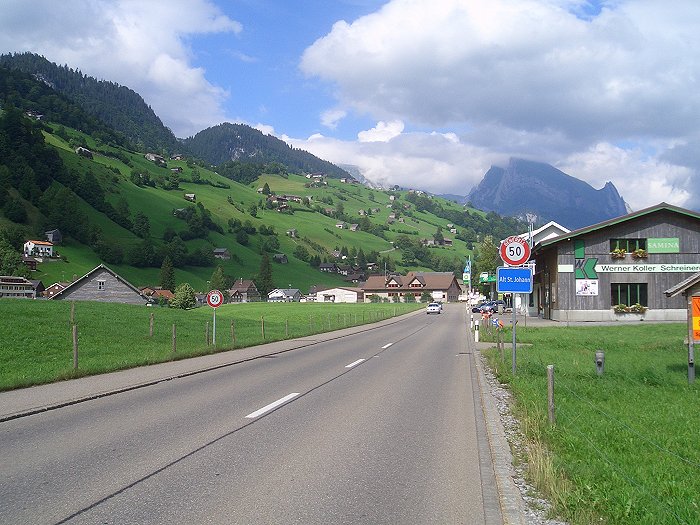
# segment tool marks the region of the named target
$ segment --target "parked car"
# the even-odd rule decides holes
[[[473,306],[471,310],[472,312],[473,313],[481,313],[481,307],[487,302],[481,302],[476,305]]]
[[[434,302],[433,303],[429,303],[426,308],[426,313],[428,314],[435,313],[440,314],[442,310],[442,306],[440,303]]]
[[[494,312],[498,312],[499,308],[502,308],[503,311],[505,311],[505,302],[502,300],[495,300],[493,301],[489,301],[482,304],[479,308],[479,313]]]

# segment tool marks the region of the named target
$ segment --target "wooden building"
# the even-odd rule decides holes
[[[261,300],[260,294],[253,280],[246,280],[239,278],[228,291],[230,302],[236,303],[257,302]]]
[[[383,299],[401,302],[405,302],[407,296],[412,296],[415,301],[419,301],[424,293],[429,293],[433,301],[448,302],[458,301],[461,289],[453,272],[409,272],[404,276],[391,274],[387,276],[381,275],[372,275],[367,278],[366,282],[361,285],[364,295],[364,302],[371,302],[373,295]]]
[[[66,287],[53,295],[50,299],[57,300],[65,299],[134,304],[145,304],[149,301],[139,290],[109,268],[101,264],[82,277],[76,280]]]
[[[533,305],[543,318],[561,321],[624,321],[637,319],[682,321],[686,319],[686,306],[683,298],[666,296],[664,292],[700,270],[700,214],[664,203],[545,240],[535,245],[532,258],[535,268]]]
[[[14,298],[36,298],[36,292],[35,285],[29,280],[23,277],[11,276],[0,276],[0,297],[5,298],[11,297]]]

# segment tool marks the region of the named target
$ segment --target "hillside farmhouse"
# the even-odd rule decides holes
[[[230,302],[235,303],[258,302],[261,298],[260,294],[255,284],[252,280],[246,280],[239,278],[228,291]]]
[[[60,300],[64,299],[135,304],[145,304],[149,301],[139,290],[111,269],[101,264],[86,274],[52,296],[51,300]]]
[[[269,292],[268,297],[268,302],[300,302],[301,298],[301,293],[299,289],[276,289]]]
[[[36,289],[33,282],[23,277],[9,276],[0,276],[0,297],[25,298],[36,298]]]
[[[54,247],[53,243],[47,241],[33,240],[29,240],[24,243],[23,247],[23,251],[24,255],[28,256],[39,257],[53,257],[54,253],[53,249]]]
[[[423,293],[428,292],[434,301],[450,302],[457,301],[461,289],[453,272],[408,272],[405,276],[397,275],[375,275],[369,276],[366,282],[360,286],[364,294],[364,302],[371,302],[371,296],[376,295],[383,299],[404,302],[407,296],[411,295],[419,301]]]

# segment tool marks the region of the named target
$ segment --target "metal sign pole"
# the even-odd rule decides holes
[[[516,322],[517,324],[516,317],[516,310],[513,306],[512,311],[512,374],[515,375],[516,373]],[[513,294],[513,298],[514,300],[517,294]]]
[[[216,346],[216,308],[214,308],[213,311],[213,328],[212,341],[214,346]]]

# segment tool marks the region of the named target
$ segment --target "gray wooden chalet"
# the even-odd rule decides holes
[[[45,232],[46,240],[56,245],[62,243],[62,232],[58,229],[53,229]]]
[[[215,248],[213,251],[213,256],[218,259],[227,260],[231,259],[231,254],[228,249],[224,248]]]
[[[65,299],[132,304],[146,304],[149,300],[137,288],[106,266],[101,264],[62,290],[54,294],[50,299],[55,300]]]

